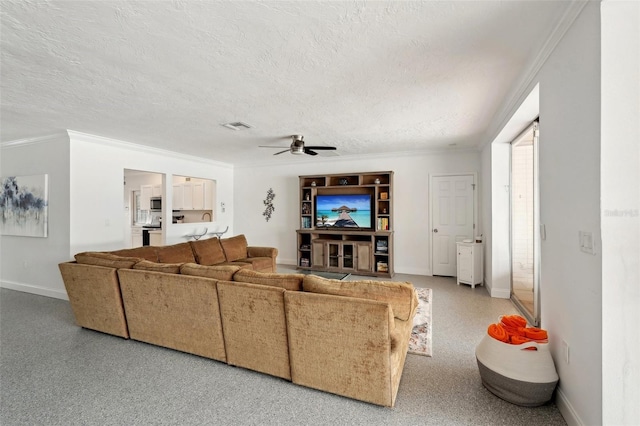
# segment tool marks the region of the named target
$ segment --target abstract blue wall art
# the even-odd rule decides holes
[[[48,229],[48,174],[40,175],[2,177],[0,184],[0,235],[6,235],[36,237],[47,237]]]

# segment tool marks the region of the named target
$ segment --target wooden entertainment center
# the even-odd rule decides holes
[[[299,269],[349,273],[382,277],[393,277],[393,171],[299,176],[300,196],[300,228],[297,232],[297,260]],[[370,204],[370,212],[366,208],[357,208],[343,204],[331,209],[331,214],[324,210],[319,214],[318,203],[326,200],[362,202],[366,199]]]

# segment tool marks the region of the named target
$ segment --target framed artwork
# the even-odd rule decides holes
[[[1,177],[0,189],[0,234],[5,235],[47,238],[48,230],[48,174],[20,176]]]

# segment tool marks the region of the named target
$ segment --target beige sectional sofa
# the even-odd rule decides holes
[[[246,247],[244,258],[207,265],[190,261],[185,245],[177,244],[153,256],[138,249],[99,254],[83,253],[76,256],[76,262],[62,263],[60,267],[77,323],[83,327],[190,353],[282,378],[297,384],[384,406],[394,406],[408,346],[417,303],[416,291],[410,283],[374,281],[344,281],[330,280],[312,275],[275,273],[276,249]],[[205,240],[208,244],[199,244],[187,243],[196,261],[211,262],[216,243],[224,246],[230,242]],[[266,265],[266,260],[258,261],[251,254],[270,254],[273,262],[268,272],[253,269],[257,265]],[[233,243],[246,246],[245,236],[237,236]]]

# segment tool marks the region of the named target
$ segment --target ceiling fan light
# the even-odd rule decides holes
[[[304,147],[302,146],[292,146],[291,151],[292,154],[299,155],[304,154]]]

